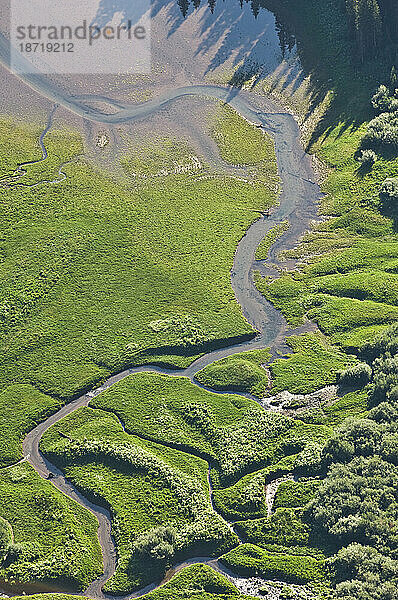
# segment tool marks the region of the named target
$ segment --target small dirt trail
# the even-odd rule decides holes
[[[196,360],[184,370],[172,370],[150,365],[128,369],[111,377],[97,389],[81,396],[62,408],[30,432],[23,442],[24,457],[42,478],[51,478],[51,482],[62,492],[92,512],[99,521],[98,536],[103,555],[104,575],[90,585],[84,594],[95,599],[113,598],[102,592],[102,587],[115,571],[117,559],[116,548],[111,533],[111,515],[107,510],[90,502],[64,477],[62,473],[41,454],[39,447],[42,436],[50,427],[77,409],[88,405],[90,399],[130,375],[141,372],[152,372],[175,376],[187,376],[196,386],[195,374],[201,369],[215,361],[239,352],[270,346],[273,351],[286,352],[288,348],[285,343],[286,335],[308,330],[308,326],[291,331],[280,312],[259,293],[253,281],[253,271],[256,267],[255,252],[266,233],[276,225],[288,220],[290,227],[277,241],[271,249],[272,263],[277,265],[276,247],[279,252],[294,246],[316,216],[321,191],[316,183],[310,158],[301,147],[299,126],[288,112],[276,112],[275,105],[270,105],[270,112],[258,112],[253,106],[253,98],[243,92],[219,86],[204,85],[175,89],[161,97],[139,105],[115,106],[118,110],[112,114],[102,113],[97,109],[81,104],[78,98],[59,96],[47,83],[36,80],[35,87],[43,94],[87,119],[104,123],[120,123],[144,118],[178,98],[192,95],[210,97],[226,102],[242,116],[271,135],[274,139],[279,173],[282,185],[279,205],[273,209],[269,217],[262,216],[251,225],[237,247],[231,273],[231,282],[236,298],[246,319],[258,333],[253,339],[209,352]],[[185,566],[197,562],[205,562],[222,572],[226,571],[216,559],[208,557],[197,557],[181,563],[169,571],[165,579]],[[157,583],[135,593],[124,596],[123,600],[138,597],[161,584]],[[45,131],[41,137],[43,156],[48,156],[43,141]]]

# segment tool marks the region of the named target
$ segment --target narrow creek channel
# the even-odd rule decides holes
[[[300,130],[293,116],[270,102],[270,112],[257,111],[253,105],[256,99],[239,90],[210,85],[200,85],[176,89],[161,97],[139,105],[123,106],[116,112],[110,115],[80,104],[77,97],[61,97],[43,83],[40,89],[41,93],[83,117],[90,120],[105,123],[120,123],[144,118],[178,98],[195,95],[214,98],[226,102],[242,116],[273,136],[282,188],[278,204],[267,219],[263,214],[249,228],[237,246],[231,273],[231,283],[238,303],[245,318],[259,333],[249,341],[217,349],[202,356],[185,369],[172,370],[153,365],[131,368],[112,376],[98,388],[79,397],[65,406],[30,432],[23,441],[23,455],[42,479],[52,477],[50,482],[62,492],[92,512],[99,521],[98,537],[103,554],[104,574],[90,585],[83,595],[96,599],[115,598],[102,592],[102,586],[115,572],[117,561],[117,552],[111,532],[111,516],[108,510],[94,504],[87,499],[64,477],[62,472],[42,455],[39,448],[41,438],[50,427],[75,410],[89,404],[91,398],[125,378],[135,373],[151,371],[172,376],[187,376],[196,386],[195,374],[201,369],[217,360],[239,352],[270,346],[274,354],[287,351],[285,339],[288,334],[307,330],[307,326],[294,330],[290,330],[282,314],[259,293],[253,281],[253,270],[256,266],[255,253],[258,246],[270,229],[284,221],[289,221],[290,227],[271,249],[272,264],[277,263],[277,253],[294,246],[316,216],[320,195],[310,157],[304,152],[300,142]],[[204,562],[221,572],[231,575],[214,557],[192,557],[169,570],[164,580],[153,584],[137,592],[121,597],[125,600],[141,596],[165,582],[176,572],[189,564]],[[43,139],[51,124],[52,112],[49,122],[40,137],[42,160],[46,160],[47,154]],[[39,584],[33,587],[36,594],[39,590]],[[211,498],[211,483],[209,478],[209,489]],[[49,591],[43,584],[42,591]],[[27,585],[25,591],[30,592]]]

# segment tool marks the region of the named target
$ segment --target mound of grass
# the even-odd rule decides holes
[[[18,461],[22,456],[22,440],[26,433],[30,431],[33,427],[55,411],[60,407],[60,402],[50,397],[43,394],[30,385],[15,384],[6,388],[0,392],[0,468]]]
[[[288,582],[305,583],[311,581],[319,581],[325,579],[323,561],[309,556],[301,556],[273,553],[252,544],[243,544],[223,556],[219,559],[225,566],[245,576],[258,576],[271,579],[274,578]]]
[[[204,594],[206,599],[209,593],[209,599],[220,594],[225,594],[227,598],[232,596],[238,600],[244,597],[239,594],[237,589],[232,582],[223,575],[217,572],[209,566],[199,563],[185,568],[172,577],[172,579],[160,588],[150,593],[145,597],[149,600],[169,600],[189,597],[189,593],[195,598]]]
[[[274,361],[270,366],[272,377],[272,395],[284,390],[299,394],[306,394],[318,390],[327,385],[335,383],[337,372],[354,363],[354,357],[348,356],[336,347],[332,346],[323,335],[316,334],[305,334],[298,336],[292,336],[286,339],[293,352],[289,357]]]
[[[114,415],[98,410],[87,408],[75,412],[51,428],[42,439],[41,448],[47,457],[61,467],[69,479],[90,498],[111,509],[113,532],[117,543],[119,560],[116,573],[106,585],[107,590],[116,594],[123,594],[143,586],[162,576],[167,565],[186,555],[205,555],[222,552],[236,545],[238,540],[224,521],[213,512],[210,501],[207,477],[208,467],[206,462],[199,458],[125,433],[121,424]],[[156,543],[157,551],[147,552],[159,527],[168,527],[175,532],[168,543],[167,553],[165,545]]]
[[[219,513],[229,520],[257,519],[268,516],[268,506],[266,501],[265,486],[271,481],[293,472],[304,473],[308,476],[320,471],[320,453],[325,441],[333,434],[333,429],[319,424],[308,426],[297,420],[294,427],[280,440],[280,447],[282,458],[277,462],[260,470],[249,473],[231,485],[222,489],[214,488],[213,495],[214,505]]]
[[[270,360],[271,356],[268,350],[256,350],[247,352],[235,354],[215,362],[206,367],[197,373],[195,377],[202,385],[217,390],[230,390],[247,392],[260,398],[265,396],[268,390],[270,384],[267,373],[262,366]]]
[[[27,463],[20,463],[0,471],[0,493],[1,501],[0,514],[12,528],[14,539],[0,567],[0,577],[10,583],[48,582],[63,588],[67,586],[79,591],[85,589],[89,583],[102,573],[102,557],[97,537],[98,522],[88,511],[59,492],[48,482],[41,479]]]

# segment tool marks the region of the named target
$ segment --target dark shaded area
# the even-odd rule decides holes
[[[309,76],[310,107],[306,118],[310,117],[317,106],[324,101],[327,94],[331,92],[328,109],[316,128],[309,142],[309,148],[340,121],[345,122],[347,128],[357,126],[373,116],[370,98],[379,84],[387,80],[392,68],[398,61],[398,6],[395,0],[361,0],[351,4],[359,14],[353,14],[350,0],[261,0],[245,0],[250,6],[255,20],[262,8],[272,11],[275,16],[282,57],[296,48],[299,56],[304,74],[296,77],[297,87],[305,76]],[[256,82],[261,80],[263,72],[258,60],[251,60],[250,53],[246,54],[244,63],[229,82],[239,88],[254,74]],[[210,9],[204,23],[204,33],[211,28],[215,1],[209,0],[208,4]],[[184,15],[195,6],[204,5],[197,1],[192,6],[188,0],[177,0]],[[228,9],[222,15],[226,31],[228,27]],[[243,0],[224,0],[226,7],[228,3],[239,2],[243,6]]]

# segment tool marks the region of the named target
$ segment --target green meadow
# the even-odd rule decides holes
[[[277,410],[266,411],[260,403],[234,392],[243,392],[260,399],[285,391],[305,395],[337,382],[340,372],[355,365],[363,347],[398,318],[398,242],[395,210],[381,201],[378,193],[385,178],[397,176],[398,158],[381,151],[373,168],[361,167],[356,156],[367,127],[362,117],[355,122],[336,110],[342,90],[334,90],[327,113],[308,144],[323,164],[322,220],[285,256],[298,259],[298,268],[273,279],[254,274],[258,289],[283,313],[292,328],[312,320],[320,330],[287,338],[291,352],[272,361],[269,348],[237,354],[215,362],[195,375],[201,387],[184,378],[142,372],[125,378],[49,429],[41,440],[40,449],[88,499],[110,510],[118,569],[104,587],[106,593],[122,596],[161,579],[170,567],[190,557],[211,556],[240,576],[278,580],[280,600],[304,597],[280,583],[327,586],[338,542],[321,536],[309,509],[319,501],[327,474],[327,452],[350,450],[349,441],[340,448],[334,431],[349,417],[356,417],[359,434],[369,426],[368,390],[353,386],[316,408],[292,403],[294,418]],[[22,457],[21,446],[24,435],[69,400],[129,366],[152,363],[182,368],[209,350],[253,337],[255,333],[243,317],[231,287],[230,273],[237,244],[253,221],[276,201],[279,183],[273,140],[225,105],[219,105],[210,127],[222,159],[242,177],[218,173],[185,142],[161,136],[122,156],[120,177],[101,170],[84,157],[84,145],[79,133],[54,127],[45,138],[49,159],[26,167],[26,173],[18,180],[17,164],[41,158],[38,140],[42,127],[4,118],[0,120],[1,202],[0,251],[0,468],[0,579],[12,584],[37,582],[55,589],[81,592],[103,572],[96,518],[39,477]],[[143,596],[148,600],[254,600],[241,594],[230,580],[206,565],[195,564],[181,570],[164,585]],[[347,81],[343,30],[337,27],[333,47],[343,47],[335,61],[316,51],[317,60],[329,65],[334,79]],[[256,260],[267,260],[271,245],[290,227],[286,221],[271,230],[257,249]],[[395,460],[394,431],[390,429],[383,451]],[[31,600],[72,600],[65,594],[37,594]],[[285,476],[270,504],[269,483]],[[314,39],[315,49],[326,26],[321,18]],[[317,2],[308,0],[303,14],[317,11]],[[361,86],[346,107],[365,97]],[[324,99],[313,80],[313,99]],[[326,2],[327,18],[339,9]],[[338,525],[350,529],[350,514]],[[61,164],[66,180],[56,182]],[[385,419],[383,406],[374,418]],[[356,91],[355,81],[347,90]]]
[[[5,187],[2,192],[2,220],[0,250],[0,273],[3,283],[0,301],[0,323],[2,351],[1,386],[16,382],[33,385],[46,393],[66,399],[128,365],[150,361],[155,356],[167,363],[182,367],[207,348],[228,342],[230,338],[248,338],[254,333],[242,316],[230,285],[230,270],[236,245],[256,214],[274,201],[275,193],[265,186],[261,198],[253,185],[220,175],[196,181],[189,173],[175,173],[133,186],[97,170],[82,158],[65,166],[66,180],[56,184],[43,184],[30,188],[17,186]],[[55,130],[45,138],[52,159],[27,168],[26,182],[37,182],[53,177],[61,162],[81,152],[81,143],[74,134]],[[15,152],[15,165],[5,164],[7,173],[23,158],[33,158],[35,146],[33,131],[1,121],[1,152],[9,157]],[[273,148],[266,146],[266,156],[274,163]],[[173,145],[166,145],[164,151],[173,152]],[[243,119],[240,127],[251,128]],[[31,151],[25,142],[31,140]]]
[[[102,573],[102,556],[97,537],[98,522],[89,512],[54,488],[50,483],[40,478],[29,464],[23,462],[0,470],[1,517],[10,525],[12,532],[12,542],[1,556],[0,577],[6,584],[39,582],[61,588],[68,588],[78,591],[84,590],[90,582]]]

